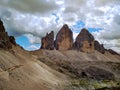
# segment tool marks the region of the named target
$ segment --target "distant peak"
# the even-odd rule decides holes
[[[89,33],[89,31],[85,28],[84,28],[80,30],[82,31],[80,32],[84,32]]]
[[[62,28],[68,29],[70,27],[66,24],[64,24]]]

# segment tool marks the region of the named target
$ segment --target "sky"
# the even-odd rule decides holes
[[[27,50],[35,50],[40,48],[41,39],[47,32],[54,31],[55,33],[56,34],[64,24],[68,24],[72,31],[73,31],[73,34],[74,40],[82,28],[87,28],[94,36],[96,40],[103,44],[105,48],[112,49],[120,53],[120,0],[0,0],[0,17],[4,23],[4,25],[6,29],[9,34],[15,36],[16,40],[17,43]]]

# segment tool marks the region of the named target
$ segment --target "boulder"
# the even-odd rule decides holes
[[[42,49],[54,50],[54,32],[52,31],[48,34],[47,32],[46,36],[41,39],[41,45],[42,43],[41,48]]]
[[[70,28],[69,28],[67,24],[63,25],[63,26],[57,34],[55,42],[55,46],[56,50],[68,50],[72,49],[73,43],[73,33]]]
[[[90,33],[89,32],[87,29],[83,28],[76,38],[75,43],[73,45],[73,49],[79,50],[85,52],[94,52],[94,38],[92,34]]]

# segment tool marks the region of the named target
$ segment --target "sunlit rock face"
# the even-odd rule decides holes
[[[92,34],[88,32],[88,30],[84,28],[84,29],[81,30],[81,31],[76,38],[75,43],[73,45],[73,49],[79,50],[85,52],[94,52],[94,38]]]
[[[70,30],[67,24],[66,24],[64,25],[63,26],[58,33],[56,37],[55,44],[56,51],[57,50],[68,50],[72,49],[73,43],[73,31],[72,33],[71,28]]]
[[[49,34],[47,33],[45,37],[42,38],[41,43],[42,44],[41,49],[43,49],[54,50],[54,32],[52,30]]]

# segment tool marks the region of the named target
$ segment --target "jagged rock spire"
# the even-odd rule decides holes
[[[76,38],[74,44],[73,41],[73,33],[70,28],[69,28],[67,24],[64,24],[63,26],[57,34],[56,37],[55,42],[54,39],[54,34],[53,30],[51,33],[48,34],[48,32],[45,37],[42,38],[41,42],[42,46],[41,44],[41,49],[45,49],[52,50],[56,49],[57,50],[78,50],[83,52],[92,53],[96,50],[101,53],[104,54],[106,50],[107,51],[110,52],[112,54],[117,54],[116,52],[112,50],[108,50],[104,48],[104,46],[94,39],[94,37],[87,29],[83,28]]]
[[[42,38],[41,42],[42,46],[41,44],[41,49],[43,49],[54,50],[54,32],[52,31],[48,34],[47,32],[46,36]]]
[[[89,32],[87,29],[83,28],[76,38],[75,42],[73,46],[74,49],[79,50],[85,52],[94,52],[94,38],[92,34],[90,33]]]
[[[73,34],[71,30],[66,23],[64,26],[63,24],[63,26],[57,34],[55,42],[55,46],[56,50],[67,50],[72,49],[73,41]]]

